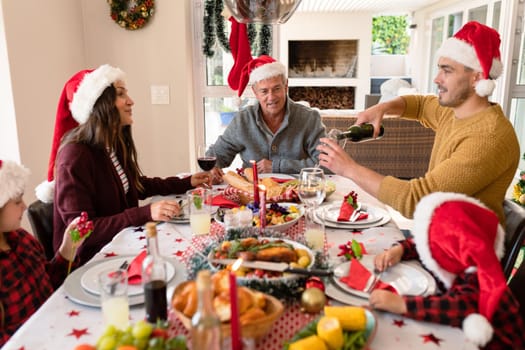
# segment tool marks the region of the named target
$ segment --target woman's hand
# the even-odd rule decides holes
[[[64,232],[63,238],[60,246],[58,251],[61,256],[65,259],[69,261],[73,261],[77,250],[84,240],[84,239],[74,243],[71,236],[71,231],[75,229],[80,218],[81,217],[76,217],[67,227]]]
[[[200,185],[204,185],[204,187],[211,187],[212,185],[212,176],[210,172],[198,172],[200,173],[196,173],[191,176],[191,184],[194,188]]]
[[[150,205],[151,216],[153,221],[167,221],[171,220],[175,216],[179,216],[181,208],[177,201],[171,200],[161,200]]]
[[[393,313],[399,314],[403,314],[407,312],[406,304],[403,298],[399,295],[389,291],[379,289],[375,289],[370,295],[369,300],[369,304],[372,308],[377,309],[384,310]]]
[[[403,253],[403,247],[400,245],[395,245],[387,250],[375,256],[374,261],[375,268],[379,270],[379,271],[383,271],[392,266],[396,264],[401,260]]]

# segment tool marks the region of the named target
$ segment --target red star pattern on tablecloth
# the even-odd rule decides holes
[[[18,350],[25,350],[25,347],[23,346],[17,349]]]
[[[146,238],[146,236],[142,235],[143,236],[139,236],[138,239],[139,240],[145,240]]]
[[[393,320],[393,325],[398,327],[400,328],[406,325],[404,321],[405,320],[399,319],[401,320]]]
[[[184,251],[179,250],[175,252],[174,255],[178,257],[182,257],[184,253]]]
[[[70,336],[75,336],[78,340],[81,336],[89,334],[88,329],[89,328],[77,329],[73,328],[72,332],[67,335]]]
[[[175,241],[175,243],[181,243],[185,241],[181,238],[176,238]]]
[[[114,252],[107,252],[109,253],[104,253],[104,256],[105,258],[114,257],[116,256],[119,255]]]
[[[433,342],[439,346],[442,339],[436,337],[433,333],[431,333],[427,334],[420,335],[423,339],[423,343]]]
[[[80,313],[80,312],[76,310],[72,310],[67,313],[69,317],[74,317],[79,315]]]
[[[141,226],[137,227],[134,229],[134,232],[143,232],[144,230],[145,229]]]

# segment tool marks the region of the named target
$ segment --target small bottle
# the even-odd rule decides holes
[[[160,255],[158,246],[156,224],[152,222],[146,223],[147,251],[148,253],[143,262],[142,269],[142,279],[144,288],[146,315],[146,320],[151,323],[155,324],[159,320],[163,321],[167,320],[167,269],[165,260]]]
[[[336,137],[339,139],[347,139],[353,142],[361,142],[365,141],[372,140],[373,135],[374,131],[374,125],[367,123],[359,125],[353,125],[349,127],[347,131],[341,133]],[[384,134],[384,128],[382,124],[377,138],[381,138]]]
[[[209,270],[202,270],[198,272],[196,283],[198,298],[198,305],[196,313],[193,316],[191,322],[191,329],[192,349],[216,350],[220,350],[221,346],[221,338],[220,321],[213,308],[212,302],[213,296],[211,277],[211,274]]]

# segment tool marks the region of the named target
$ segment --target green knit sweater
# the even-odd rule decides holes
[[[422,197],[433,192],[450,192],[463,193],[478,199],[497,214],[503,225],[505,220],[502,204],[507,190],[515,174],[520,158],[520,147],[513,127],[498,104],[493,104],[488,108],[465,119],[457,119],[452,109],[440,106],[436,96],[404,96],[407,106],[402,118],[415,119],[425,126],[433,129],[436,133],[428,170],[424,177],[410,180],[401,180],[391,176],[385,177],[380,186],[379,199],[392,207],[408,218],[412,218],[416,205]]]

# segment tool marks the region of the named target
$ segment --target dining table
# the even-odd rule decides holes
[[[3,350],[69,350],[82,343],[95,344],[105,328],[98,296],[86,292],[81,285],[82,276],[90,267],[105,261],[131,259],[146,248],[146,236],[144,226],[126,228],[116,234],[111,242],[105,246],[85,265],[75,270],[38,310],[25,322],[4,346]],[[326,205],[338,203],[351,191],[358,193],[361,202],[388,213],[381,223],[373,227],[353,229],[328,224],[325,229],[325,250],[331,262],[338,261],[339,246],[355,239],[366,248],[366,254],[378,254],[409,234],[411,222],[367,193],[349,179],[336,175],[326,175],[327,179],[335,184],[335,192],[326,199]],[[378,310],[372,310],[376,328],[368,345],[369,350],[392,349],[478,349],[475,345],[466,340],[460,328],[420,321]],[[214,236],[224,234],[224,226],[213,220],[209,236],[193,236],[188,223],[161,222],[157,226],[160,252],[171,265],[167,296],[169,301],[176,286],[188,278],[189,262],[193,254],[199,254],[199,250]],[[274,350],[282,349],[285,342],[292,338],[295,333],[319,315],[303,312],[299,302],[285,302],[284,312],[274,323],[270,332],[255,344],[256,349]],[[353,305],[369,307],[367,298],[346,293],[336,285],[327,282],[324,287],[328,303],[332,305]],[[130,295],[130,324],[145,318],[145,312],[142,294]],[[174,315],[170,313],[170,333],[190,336],[189,332]],[[286,234],[292,239],[304,234],[304,218],[286,230]],[[215,187],[216,192],[224,189],[224,185]]]

